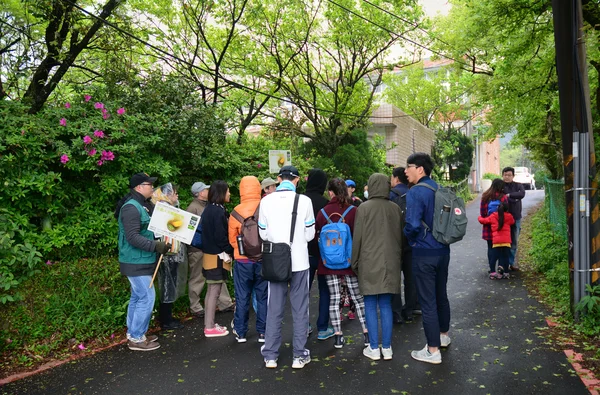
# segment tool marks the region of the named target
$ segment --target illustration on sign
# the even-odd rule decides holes
[[[269,150],[269,171],[272,173],[279,173],[281,167],[292,164],[291,159],[291,150]]]
[[[153,232],[157,236],[166,236],[174,239],[189,245],[192,240],[200,220],[199,216],[177,208],[163,202],[159,202],[155,207],[148,229]]]

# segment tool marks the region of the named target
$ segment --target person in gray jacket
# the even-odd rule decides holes
[[[363,354],[370,359],[379,360],[382,353],[385,360],[392,360],[391,340],[393,323],[391,302],[393,294],[400,293],[402,251],[401,246],[401,212],[399,206],[389,200],[390,188],[390,178],[384,174],[376,173],[370,176],[368,183],[369,199],[358,207],[354,225],[352,257],[352,268],[358,277],[360,292],[364,297],[367,329],[370,335],[369,345],[363,350]],[[379,329],[377,311],[378,306],[381,319],[382,343],[382,348],[380,353],[378,333]]]

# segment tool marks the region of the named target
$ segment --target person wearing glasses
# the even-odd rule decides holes
[[[431,157],[425,153],[415,153],[408,157],[405,172],[407,178],[414,186],[408,190],[406,197],[406,212],[404,232],[412,251],[412,262],[413,276],[416,286],[419,302],[421,306],[423,325],[427,343],[423,349],[411,352],[412,359],[433,364],[441,364],[441,354],[438,348],[449,346],[451,340],[448,334],[450,323],[450,308],[447,292],[448,269],[450,258],[450,248],[436,240],[429,229],[433,229],[433,222],[435,203],[435,191],[439,185],[429,177],[434,166]],[[435,190],[419,186],[419,184],[426,184]]]
[[[134,351],[148,351],[160,348],[157,335],[146,336],[155,300],[155,290],[149,286],[157,263],[157,254],[165,254],[172,246],[161,241],[155,241],[153,232],[148,229],[153,207],[151,203],[147,202],[154,192],[152,184],[158,179],[145,173],[137,173],[131,177],[129,185],[130,193],[120,201],[117,207],[119,228],[118,242],[120,269],[121,274],[127,277],[131,285],[131,295],[127,313],[127,330],[128,348]]]

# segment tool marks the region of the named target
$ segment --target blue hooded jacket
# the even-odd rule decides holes
[[[449,254],[450,252],[449,246],[438,242],[433,236],[431,232],[426,230],[421,221],[424,221],[431,230],[433,227],[433,222],[435,202],[435,192],[425,187],[418,187],[414,186],[408,190],[406,198],[407,207],[406,214],[406,222],[404,232],[412,249],[414,256],[437,256]],[[423,176],[417,183],[425,183],[437,189],[437,183],[427,176]]]

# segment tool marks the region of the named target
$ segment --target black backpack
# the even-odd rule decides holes
[[[406,249],[408,250],[412,248],[408,245],[408,241],[404,233],[405,222],[406,212],[406,193],[400,194],[393,189],[391,189],[392,197],[391,201],[395,203],[400,207],[401,213],[401,223],[402,235],[401,233],[402,241],[402,250]]]

